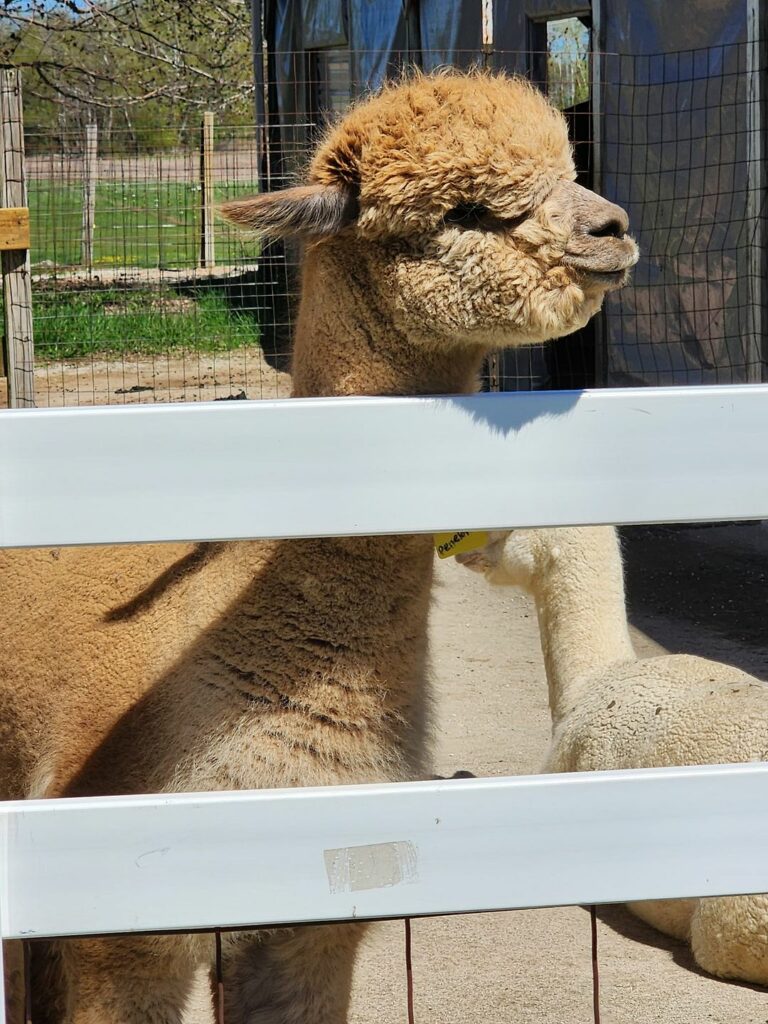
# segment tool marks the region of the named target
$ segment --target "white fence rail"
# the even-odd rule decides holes
[[[741,519],[768,517],[768,474],[761,472],[768,426],[768,386],[640,389],[416,399],[314,399],[191,405],[4,412],[0,418],[0,546],[426,532],[468,528]]]
[[[37,801],[0,805],[6,865],[1,934],[11,937],[175,930],[425,915],[658,898],[768,891],[768,764],[691,768],[236,793]]]
[[[754,386],[420,399],[316,400],[176,407],[6,412],[0,414],[0,546],[409,532],[510,526],[768,518],[768,387]],[[165,930],[442,913],[633,899],[768,891],[768,765],[754,765],[248,793],[6,803],[0,806],[0,933],[7,937]]]

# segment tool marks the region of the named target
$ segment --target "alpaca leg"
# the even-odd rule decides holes
[[[281,929],[254,935],[243,933],[235,937],[225,959],[226,1024],[342,1024],[346,1022],[355,954],[365,926],[345,924],[316,926],[293,929]]]
[[[31,962],[29,966],[30,976],[32,1021],[36,1024],[61,1024],[64,1018],[65,991],[60,950],[60,944],[50,940],[36,940],[30,944]]]
[[[23,943],[19,941],[5,941],[2,943],[5,992],[5,1018],[6,1024],[23,1024],[24,1020],[25,988]]]
[[[146,937],[64,941],[60,946],[66,993],[65,1024],[213,1024],[213,1007],[211,992],[211,936],[179,937]]]
[[[696,962],[706,971],[720,977],[738,979],[768,986],[768,895],[702,898],[691,922],[691,946]]]
[[[631,902],[627,904],[628,909],[639,918],[663,933],[683,941],[688,941],[690,932],[691,919],[698,904],[698,899],[667,899],[665,900],[652,900]]]
[[[6,1024],[23,1024],[27,1019],[25,1013],[30,1013],[34,1024],[60,1024],[63,1014],[63,1002],[59,960],[52,942],[37,939],[29,944],[26,956],[30,959],[26,963],[22,941],[3,942],[3,951],[5,974]],[[29,994],[32,1006],[26,1006],[27,994],[26,972],[30,978]]]

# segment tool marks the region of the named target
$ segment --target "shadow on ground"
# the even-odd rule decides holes
[[[694,654],[727,662],[768,680],[768,628],[766,614],[768,591],[768,527],[758,522],[707,526],[630,527],[621,530],[626,570],[628,606],[632,624],[670,651]]]
[[[675,963],[684,969],[702,977],[731,986],[735,986],[763,994],[766,990],[761,986],[733,979],[721,979],[709,974],[697,965],[694,959],[689,946],[685,943],[663,934],[637,918],[622,904],[612,904],[597,907],[597,916],[601,923],[617,934],[636,943],[667,952]]]

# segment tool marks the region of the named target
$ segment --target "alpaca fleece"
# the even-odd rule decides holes
[[[548,773],[746,762],[768,759],[768,684],[732,666],[694,656],[676,654],[637,659],[631,643],[626,614],[621,556],[615,530],[610,527],[520,530],[494,536],[483,552],[457,557],[468,566],[484,572],[491,583],[521,586],[534,597],[539,621],[553,723],[551,747],[544,768]],[[634,902],[628,905],[635,914],[659,930],[690,943],[696,963],[711,974],[768,985],[768,895],[748,896]]]

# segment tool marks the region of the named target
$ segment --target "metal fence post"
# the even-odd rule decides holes
[[[19,248],[2,248],[0,263],[2,267],[5,335],[5,360],[8,377],[8,404],[12,407],[34,407],[34,356],[28,226],[27,198],[24,161],[24,146],[21,77],[18,69],[6,69],[0,72],[0,127],[3,149],[3,172],[0,193],[0,206],[13,209],[21,230],[18,237],[10,241]]]
[[[590,188],[602,195],[603,102],[603,78],[604,72],[603,49],[603,21],[602,0],[592,0],[592,26],[590,42],[590,80],[592,160],[592,180]],[[595,343],[595,360],[594,364],[595,384],[599,388],[607,386],[608,374],[607,319],[604,303],[600,310],[593,319]]]
[[[760,0],[747,0],[747,95],[749,128],[747,134],[747,217],[751,238],[749,257],[750,268],[747,282],[748,308],[747,334],[745,358],[747,383],[760,383],[763,378],[763,368],[766,355],[764,338],[765,322],[765,271],[766,267],[765,246],[766,212],[764,161],[765,157],[764,118],[765,95],[762,85],[765,63],[766,41],[762,33],[768,21],[762,11]]]

